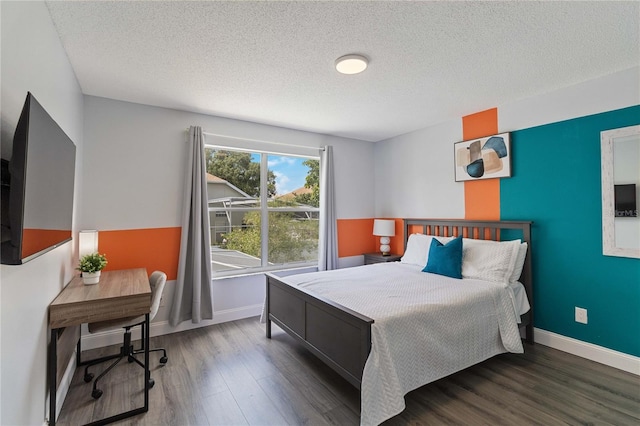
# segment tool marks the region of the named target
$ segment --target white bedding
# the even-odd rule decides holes
[[[514,289],[522,286],[467,279],[460,280],[422,272],[418,266],[391,262],[337,270],[288,276],[286,283],[303,287],[373,319],[372,332],[372,348],[364,368],[361,393],[361,425],[375,425],[405,410],[404,395],[409,391],[504,352],[523,352],[517,321],[528,305],[522,289],[515,296]]]

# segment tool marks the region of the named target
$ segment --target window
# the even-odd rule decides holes
[[[256,271],[316,264],[318,255],[319,207],[319,159],[269,153],[237,151],[207,146],[205,152],[207,175],[207,187],[211,232],[212,272],[218,276]]]

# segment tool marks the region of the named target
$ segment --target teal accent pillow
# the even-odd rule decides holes
[[[462,260],[463,246],[462,237],[458,237],[444,245],[434,237],[431,242],[427,263],[421,272],[426,272],[433,273],[459,279],[462,279]]]

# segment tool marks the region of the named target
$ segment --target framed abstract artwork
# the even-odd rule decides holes
[[[510,133],[503,133],[495,135],[466,141],[454,143],[455,169],[455,182],[485,179],[511,177],[511,164]]]

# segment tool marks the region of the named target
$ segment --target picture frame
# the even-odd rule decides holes
[[[459,182],[486,179],[511,177],[511,161],[510,134],[509,132],[454,143],[455,182]]]

